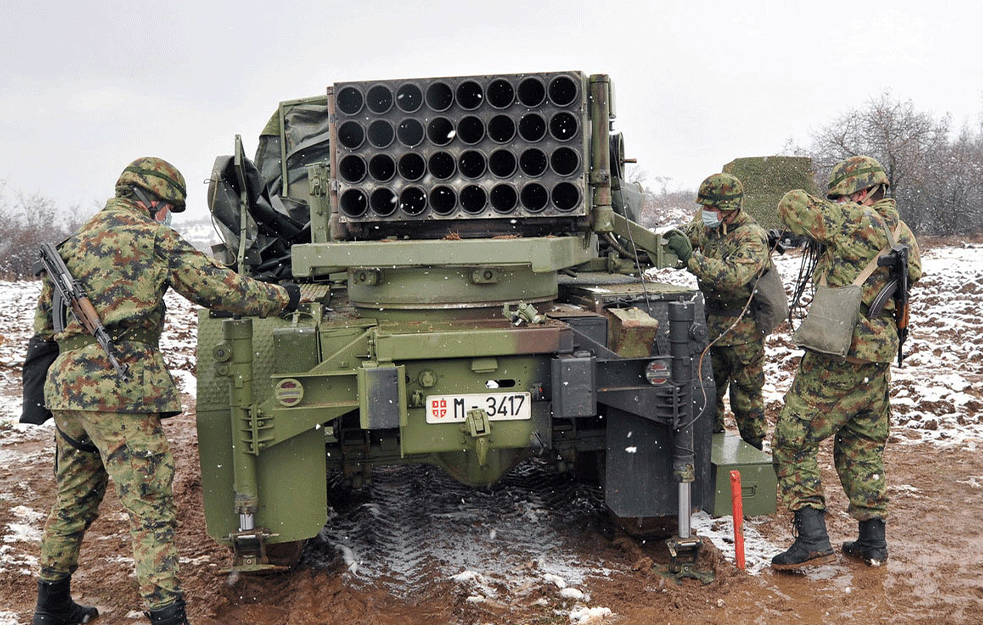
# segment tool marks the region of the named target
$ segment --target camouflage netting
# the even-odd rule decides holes
[[[249,222],[246,229],[246,263],[250,265],[252,275],[260,280],[277,281],[292,279],[290,248],[293,244],[311,242],[310,210],[306,198],[309,193],[307,168],[310,164],[329,161],[328,142],[328,112],[326,98],[320,97],[284,104],[275,112],[260,135],[255,161],[242,157],[249,204]],[[240,185],[232,156],[221,156],[216,159],[208,196],[209,207],[224,242],[225,250],[219,255],[225,263],[235,266],[240,243]],[[284,153],[286,161],[286,182],[284,178]],[[282,145],[282,137],[286,137],[286,146]]]
[[[777,214],[777,204],[787,191],[799,188],[804,189],[811,194],[816,194],[816,189],[811,159],[807,157],[773,156],[734,159],[723,167],[723,172],[734,175],[741,180],[744,187],[744,207],[764,229],[782,229]]]

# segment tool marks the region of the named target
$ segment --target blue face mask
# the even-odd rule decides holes
[[[171,210],[162,210],[152,213],[154,220],[161,224],[166,226],[170,226],[172,222],[172,218],[173,214]],[[160,218],[160,212],[164,212],[163,218]]]
[[[715,229],[720,225],[721,221],[717,213],[703,209],[701,212],[703,224],[708,228]]]

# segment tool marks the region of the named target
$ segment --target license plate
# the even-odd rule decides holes
[[[490,421],[511,420],[527,420],[531,418],[531,401],[529,392],[495,393],[428,396],[426,408],[426,423],[443,423],[464,422],[469,411],[479,409],[485,413]]]

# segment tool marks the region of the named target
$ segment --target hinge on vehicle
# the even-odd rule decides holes
[[[476,438],[489,436],[491,427],[486,411],[479,409],[468,410],[465,421],[469,429],[471,436]]]
[[[465,423],[472,438],[474,438],[477,458],[479,466],[483,467],[487,465],[487,457],[489,449],[489,438],[491,430],[491,426],[488,416],[484,410],[474,409],[468,411],[466,416]]]
[[[333,186],[335,182],[330,179],[330,168],[320,163],[308,167],[309,192],[311,196],[326,196]]]

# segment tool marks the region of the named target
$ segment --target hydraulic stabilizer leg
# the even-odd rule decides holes
[[[224,368],[230,377],[230,400],[233,440],[234,507],[239,519],[239,530],[229,535],[233,551],[233,571],[258,571],[280,568],[270,565],[266,552],[267,539],[272,536],[267,530],[255,526],[255,514],[259,507],[258,483],[256,466],[258,450],[252,415],[253,393],[253,334],[251,319],[230,319],[223,322],[223,337],[225,341],[217,350],[216,356],[220,366],[227,363]]]
[[[696,571],[695,566],[698,559],[701,542],[700,538],[692,534],[691,522],[692,504],[692,486],[695,480],[695,455],[693,395],[693,364],[689,346],[691,331],[695,317],[695,305],[691,302],[674,302],[669,304],[669,325],[672,382],[676,390],[675,399],[674,422],[671,429],[673,434],[673,456],[672,460],[673,476],[678,483],[677,536],[666,540],[671,558],[670,573],[677,577],[692,577],[708,583],[707,574]]]

